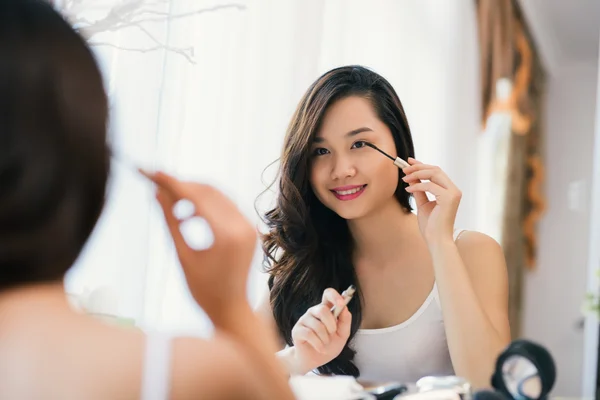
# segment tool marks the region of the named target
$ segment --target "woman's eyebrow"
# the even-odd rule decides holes
[[[345,137],[351,137],[363,132],[373,132],[372,128],[366,127],[362,127],[353,130],[345,134]],[[322,137],[318,136],[314,138],[314,143],[321,143],[325,141]]]

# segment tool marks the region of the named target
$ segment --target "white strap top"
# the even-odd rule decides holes
[[[433,289],[419,309],[407,320],[398,325],[380,329],[359,329],[353,340],[353,347],[356,352],[355,362],[360,372],[360,378],[369,381],[397,381],[405,383],[414,383],[423,376],[434,375],[453,375],[454,372],[448,348],[442,312],[436,283]],[[455,241],[462,232],[458,230],[453,233]]]
[[[170,387],[171,355],[171,337],[164,333],[154,332],[146,334],[146,344],[143,365],[141,400],[167,400],[169,395]]]

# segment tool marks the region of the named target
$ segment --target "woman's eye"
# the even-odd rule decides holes
[[[353,144],[352,148],[362,148],[366,146],[366,142],[364,141],[358,141]]]
[[[324,148],[316,148],[313,153],[315,156],[319,156],[324,155],[328,153],[328,150]]]

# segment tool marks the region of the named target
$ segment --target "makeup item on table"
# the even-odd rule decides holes
[[[405,394],[401,394],[395,397],[393,400],[464,400],[456,391],[449,389],[438,389],[433,391]]]
[[[408,388],[405,384],[392,382],[384,384],[373,387],[365,387],[365,389],[368,393],[372,395],[378,400],[393,400],[397,396],[403,393],[407,392]]]
[[[556,365],[553,357],[547,349],[539,344],[525,339],[519,339],[511,342],[496,359],[496,366],[490,383],[494,389],[508,399],[520,399],[543,400],[548,399],[556,380]]]
[[[344,299],[344,306],[345,306],[349,303],[353,296],[356,290],[354,286],[350,285],[341,295]],[[339,308],[336,306],[332,306],[331,311],[336,319],[337,318],[343,309],[343,307]]]
[[[409,166],[411,166],[406,161],[399,157],[394,158],[380,149],[376,146],[368,142],[365,142],[365,146],[366,145],[376,150],[388,158],[393,161],[394,165],[396,165],[398,168],[403,169]]]
[[[483,391],[478,391],[473,393],[472,400],[509,400],[508,398],[499,392],[494,391],[490,390],[481,390]]]
[[[370,394],[358,383],[354,377],[341,375],[333,376],[323,376],[306,374],[308,375],[294,375],[289,380],[290,386],[297,400],[377,400],[374,396]]]
[[[447,376],[427,376],[420,379],[416,382],[416,386],[419,392],[425,392],[437,390],[448,389],[455,391],[463,399],[470,399],[472,393],[470,384],[466,379],[452,375]]]

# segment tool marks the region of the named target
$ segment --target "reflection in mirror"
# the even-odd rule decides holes
[[[513,341],[498,357],[491,383],[494,389],[514,400],[535,400],[546,399],[556,382],[556,366],[553,357],[545,347],[525,339],[519,339]]]
[[[537,369],[533,363],[525,357],[518,355],[513,355],[506,359],[502,367],[502,374],[505,386],[507,390],[514,399],[537,399],[541,397],[542,386],[540,377]]]

